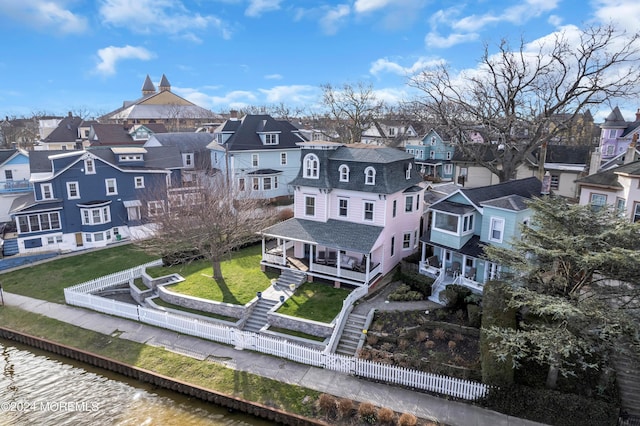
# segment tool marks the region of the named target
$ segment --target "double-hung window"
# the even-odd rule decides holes
[[[66,185],[67,187],[67,191],[68,199],[76,199],[80,198],[78,182],[67,182]]]
[[[305,199],[305,215],[308,216],[315,216],[315,197],[311,196],[306,196]]]
[[[374,203],[370,201],[365,201],[364,204],[364,220],[369,221],[373,221],[374,217]]]
[[[338,215],[341,217],[347,217],[348,215],[348,199],[344,198],[340,198],[338,202],[339,202]]]
[[[117,183],[115,178],[107,178],[109,179],[105,179],[106,195],[117,195],[118,191],[117,190]]]
[[[501,243],[503,241],[504,227],[505,222],[503,218],[491,218],[490,223],[489,236],[489,240],[495,242]]]

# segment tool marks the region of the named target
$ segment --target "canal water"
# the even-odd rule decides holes
[[[152,387],[125,377],[98,369],[31,348],[0,340],[0,425],[41,425],[45,426],[74,425],[91,425],[142,426],[146,425],[179,426],[266,426],[274,423],[247,415],[229,412],[224,408],[165,390]]]

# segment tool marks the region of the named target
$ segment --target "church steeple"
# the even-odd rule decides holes
[[[144,96],[152,94],[156,92],[156,89],[149,76],[150,75],[147,75],[142,88],[142,95]]]
[[[164,74],[163,73],[160,83],[159,88],[161,92],[164,91],[171,91],[171,86],[168,80]]]

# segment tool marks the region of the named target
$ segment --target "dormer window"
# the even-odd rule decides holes
[[[142,161],[143,157],[142,154],[136,154],[134,155],[120,155],[119,157],[119,161],[123,162],[134,161]]]
[[[369,166],[365,170],[365,184],[368,185],[375,185],[375,178],[376,172],[374,168]]]
[[[319,179],[319,161],[318,157],[314,154],[308,154],[304,157],[304,161],[303,163],[304,167],[303,172],[303,177],[306,178]]]
[[[349,173],[350,171],[348,166],[346,165],[341,165],[339,168],[340,177],[340,181],[343,182],[348,182],[349,180]]]
[[[279,135],[275,133],[266,133],[268,134],[264,134],[264,144],[267,145],[277,145],[279,142]]]
[[[432,136],[431,141],[431,146],[435,146],[436,144],[436,137],[434,136]]]

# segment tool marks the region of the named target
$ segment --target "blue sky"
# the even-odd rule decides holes
[[[320,101],[320,84],[371,83],[379,98],[392,102],[408,97],[407,75],[433,62],[446,61],[455,69],[474,68],[481,54],[484,42],[494,47],[503,36],[519,43],[520,38],[531,41],[560,30],[612,22],[621,29],[636,30],[640,4],[637,0],[535,0],[513,1],[345,0],[339,1],[297,0],[0,0],[0,36],[3,40],[0,58],[0,115],[28,116],[35,112],[64,114],[68,111],[81,110],[102,114],[120,107],[124,101],[139,98],[146,74],[157,85],[162,75],[166,75],[175,93],[203,107],[219,112],[248,105],[257,106],[279,104],[312,108]],[[632,120],[635,106],[623,110],[624,117]],[[610,106],[604,106],[597,116],[610,112]]]

